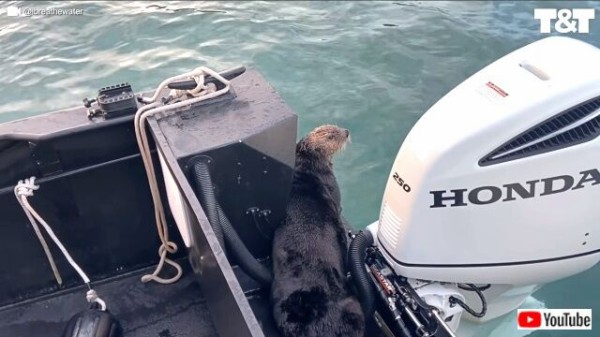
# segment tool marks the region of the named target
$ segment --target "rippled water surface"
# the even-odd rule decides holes
[[[600,8],[597,2],[403,2],[136,2],[90,2],[81,3],[13,2],[17,6],[34,8],[79,8],[85,10],[82,16],[7,17],[5,13],[0,14],[0,122],[25,117],[80,104],[82,97],[93,96],[99,87],[124,81],[132,83],[136,91],[152,89],[163,79],[203,64],[220,70],[240,64],[259,69],[298,114],[301,135],[321,123],[336,123],[351,129],[353,142],[338,159],[336,169],[344,198],[343,205],[346,215],[356,227],[362,227],[376,219],[386,179],[400,144],[413,124],[438,99],[467,77],[504,54],[543,37],[539,32],[539,24],[532,16],[535,7]],[[600,280],[600,269],[596,267],[580,275],[545,286],[534,295],[546,307],[594,308],[600,313],[600,295],[597,285]],[[477,335],[495,337],[523,336],[517,332],[513,315],[481,328]],[[591,23],[591,33],[572,36],[600,46],[600,22]],[[596,336],[590,332],[558,332],[534,332],[533,337],[580,336]]]

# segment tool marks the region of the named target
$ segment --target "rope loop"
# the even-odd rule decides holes
[[[159,263],[152,274],[146,274],[141,277],[141,281],[145,283],[152,281],[162,284],[170,284],[176,282],[181,277],[182,273],[182,269],[180,265],[174,261],[166,257],[168,250],[177,251],[177,245],[172,242],[168,242],[166,245],[164,244],[159,247],[158,254],[160,257]],[[163,278],[157,275],[162,271],[165,263],[169,264],[177,271],[176,275],[170,278]]]
[[[40,186],[35,184],[36,177],[32,175],[32,177],[22,180],[19,181],[15,188],[15,193],[18,197],[22,196],[29,197],[33,196],[34,192],[34,190],[38,190]]]
[[[96,303],[100,306],[100,310],[105,311],[107,307],[105,301],[104,301],[99,297],[94,289],[89,289],[86,294],[86,300],[90,303]]]

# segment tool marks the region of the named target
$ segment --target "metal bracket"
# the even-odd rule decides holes
[[[63,171],[63,167],[58,154],[50,144],[46,143],[37,143],[29,142],[29,147],[31,152],[31,156],[40,173],[44,177],[64,172]]]

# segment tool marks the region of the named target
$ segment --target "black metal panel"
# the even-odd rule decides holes
[[[211,158],[210,170],[215,187],[215,193],[219,202],[230,221],[251,252],[258,258],[266,258],[270,256],[272,235],[274,228],[285,216],[285,208],[288,198],[292,174],[292,168],[243,143],[239,143],[223,148],[201,153]],[[181,160],[187,176],[191,176],[188,164],[191,158]],[[256,208],[257,213],[253,214],[252,208]],[[238,261],[232,260],[233,265]]]
[[[114,160],[137,154],[139,151],[135,137],[132,118],[123,118],[109,122],[94,123],[84,119],[84,123],[64,132],[52,132],[52,123],[55,119],[62,124],[64,119],[70,122],[81,116],[86,114],[85,109],[74,109],[70,111],[34,117],[29,119],[0,125],[0,182],[0,189],[12,187],[20,179],[33,175],[40,177],[56,175],[62,172],[67,173],[107,163]],[[48,133],[36,134],[32,132],[43,132],[43,125],[48,125]],[[22,127],[28,127],[23,130],[18,130]]]
[[[116,119],[112,122],[95,123],[87,120],[85,109],[73,109],[1,125],[0,130],[12,132],[0,134],[0,227],[2,231],[0,238],[0,263],[5,271],[0,276],[0,306],[36,297],[59,289],[40,244],[13,193],[13,188],[18,180],[34,176],[39,177],[40,188],[29,201],[50,224],[76,260],[88,273],[92,280],[98,280],[152,265],[158,262],[157,251],[159,244],[156,232],[153,208],[142,162],[139,156],[131,118]],[[82,283],[53,243],[49,244],[64,280],[63,289]],[[174,239],[181,245],[181,241],[176,231],[172,229]]]
[[[242,239],[257,256],[263,257],[269,254],[271,245],[270,240],[259,233],[252,218],[245,213],[249,207],[272,210],[270,222],[276,223],[281,220],[284,214],[292,178],[295,152],[297,117],[258,73],[250,71],[234,81],[236,97],[230,95],[216,103],[200,105],[148,121],[159,148],[192,216],[187,226],[192,238],[189,250],[189,259],[205,294],[216,326],[220,336],[277,336],[277,331],[273,327],[267,289],[257,289],[256,284],[237,277],[227,257],[220,246],[190,183],[187,164],[190,159],[199,154],[209,155],[212,159],[211,170],[219,201]],[[249,299],[244,294],[244,290],[250,290]]]
[[[192,287],[184,291],[180,285],[189,285],[187,278],[172,286],[139,283],[139,269],[156,264],[158,241],[151,198],[135,138],[131,115],[108,120],[88,120],[86,109],[80,108],[60,111],[0,125],[0,238],[0,263],[6,272],[0,273],[0,335],[37,337],[56,334],[70,316],[85,305],[78,288],[81,282],[54,245],[50,245],[65,282],[62,290],[58,289],[43,251],[12,192],[17,180],[36,175],[41,188],[30,201],[51,225],[74,257],[96,283],[108,281],[115,286],[98,286],[99,292],[108,289],[109,302],[116,303],[118,315],[139,325],[129,336],[168,334],[170,326],[174,334],[186,336],[187,326],[213,326],[205,310],[194,311],[195,303],[182,300],[187,293],[192,301],[199,294]],[[165,158],[192,215],[190,226],[194,241],[188,251],[193,270],[206,295],[206,304],[220,336],[276,336],[272,321],[267,289],[261,289],[227,259],[219,245],[181,165],[196,153],[209,153],[214,159],[219,198],[242,237],[257,256],[268,256],[270,242],[258,233],[252,218],[243,216],[246,208],[252,206],[272,210],[271,221],[275,222],[283,216],[294,159],[297,117],[257,72],[250,72],[232,82],[238,97],[230,95],[211,106],[212,112],[206,114],[204,108],[163,118],[160,122],[150,121]],[[186,253],[168,208],[167,214],[171,235],[181,249],[178,257]],[[136,273],[126,284],[118,282],[121,276]],[[127,300],[128,295],[146,298],[134,304]],[[240,161],[247,169],[239,170],[229,166]],[[153,303],[145,295],[146,291],[159,297]],[[221,129],[211,133],[210,125],[220,125]],[[51,324],[43,323],[43,317],[53,317]],[[239,174],[247,184],[237,184]],[[175,297],[168,289],[182,291]],[[177,301],[183,305],[178,309],[173,306]],[[152,290],[164,286],[165,292]],[[172,300],[162,311],[160,306]]]
[[[254,255],[261,258],[270,255],[271,242],[270,235],[272,228],[283,219],[293,172],[297,126],[297,117],[267,83],[255,72],[249,71],[234,83],[235,95],[230,95],[220,102],[202,105],[159,119],[158,124],[168,143],[171,150],[189,179],[189,162],[192,157],[201,154],[213,158],[210,166],[218,200],[238,233]],[[254,217],[248,212],[252,207],[266,212]]]
[[[236,278],[232,269],[215,236],[203,210],[195,196],[193,190],[169,148],[166,140],[158,128],[154,120],[150,120],[149,124],[152,128],[154,135],[172,175],[175,179],[178,189],[182,192],[185,207],[189,209],[191,214],[187,229],[191,234],[191,241],[188,250],[189,260],[196,277],[204,292],[214,321],[220,336],[252,337],[260,337],[264,336],[246,300],[244,292]]]

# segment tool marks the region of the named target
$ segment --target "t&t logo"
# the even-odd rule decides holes
[[[582,8],[574,9],[536,8],[534,11],[534,18],[540,21],[540,33],[551,33],[551,29],[553,25],[555,31],[559,33],[589,33],[590,20],[595,19],[595,9],[580,9]]]

